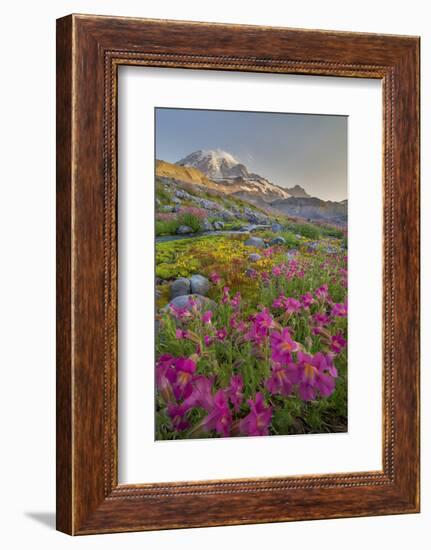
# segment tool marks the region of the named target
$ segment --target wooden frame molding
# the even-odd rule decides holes
[[[411,37],[188,22],[73,15],[57,20],[57,529],[70,534],[80,534],[251,523],[419,512],[419,38]],[[117,83],[118,65],[126,65],[333,76],[382,79],[383,85],[384,140],[383,179],[384,207],[383,322],[383,471],[197,482],[118,485],[117,468]]]

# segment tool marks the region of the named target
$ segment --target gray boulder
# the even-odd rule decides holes
[[[283,231],[283,226],[281,224],[277,223],[273,223],[271,227],[271,230],[274,232],[278,232]]]
[[[214,228],[212,224],[206,219],[205,219],[201,222],[201,226],[203,231],[212,231]]]
[[[224,210],[220,212],[220,216],[226,221],[230,221],[234,219],[235,219],[235,217],[233,213],[228,210]]]
[[[197,274],[190,277],[190,286],[192,294],[197,294],[202,296],[206,296],[209,290],[210,286],[209,280],[205,277],[201,275]]]
[[[194,232],[192,228],[188,226],[184,225],[181,225],[177,228],[176,233],[180,235],[193,233]]]
[[[291,249],[287,252],[286,256],[290,259],[294,258],[298,253],[298,250],[296,249]]]
[[[272,246],[277,245],[282,245],[286,243],[286,242],[284,238],[280,236],[277,236],[271,240],[269,244]]]
[[[248,277],[252,278],[257,274],[256,270],[252,268],[249,268],[245,270],[245,275]]]
[[[195,294],[188,294],[190,295],[179,296],[170,301],[161,311],[164,312],[170,312],[170,305],[178,309],[192,309],[193,305],[190,301],[191,300],[196,303],[196,307],[201,310],[215,309],[216,303],[212,300],[206,297]]]
[[[259,261],[261,259],[261,255],[260,255],[256,253],[253,253],[248,256],[249,261],[254,262]]]
[[[170,289],[170,296],[171,300],[177,297],[186,295],[190,294],[191,290],[191,281],[187,278],[181,277],[176,280],[171,284]]]
[[[160,207],[160,211],[165,213],[169,213],[174,212],[176,207],[172,205],[163,205]]]
[[[250,246],[258,248],[264,248],[265,243],[264,242],[262,238],[256,237],[251,237],[245,241],[244,244],[246,246]]]
[[[215,230],[222,230],[224,227],[224,222],[218,220],[213,223],[213,225]]]

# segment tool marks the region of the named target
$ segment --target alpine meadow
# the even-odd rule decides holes
[[[155,313],[156,337],[155,440],[286,435],[347,432],[348,247],[347,230],[347,116],[156,108],[155,211]]]

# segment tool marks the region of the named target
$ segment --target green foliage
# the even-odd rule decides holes
[[[156,197],[157,198],[159,199],[162,204],[166,204],[170,202],[172,197],[170,191],[166,190],[162,183],[158,181],[156,181],[155,191]]]
[[[190,227],[195,232],[199,232],[201,229],[201,222],[199,218],[193,214],[187,212],[182,214],[177,217],[170,220],[156,220],[155,228],[156,236],[169,235],[174,235],[180,225],[185,225]]]
[[[321,235],[319,228],[315,225],[310,224],[306,223],[302,224],[298,223],[294,223],[290,222],[288,228],[289,230],[295,233],[312,240],[316,240],[320,239]]]
[[[175,233],[180,224],[177,218],[170,220],[156,220],[155,228],[156,236],[167,235],[171,235]]]
[[[322,235],[339,239],[343,239],[344,235],[343,231],[340,229],[336,227],[327,225],[323,225],[319,227],[319,228]]]
[[[290,248],[294,248],[298,247],[301,243],[299,239],[296,236],[296,235],[289,231],[284,231],[278,234],[284,238],[286,242],[286,246]]]
[[[179,220],[179,224],[182,225],[188,226],[192,228],[194,232],[196,232],[200,231],[201,227],[201,222],[199,218],[193,214],[187,212],[182,214],[181,214],[178,219]]]

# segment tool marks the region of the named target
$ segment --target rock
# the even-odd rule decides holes
[[[256,253],[251,253],[248,258],[251,262],[255,262],[260,260],[262,256]]]
[[[178,205],[182,204],[181,203],[181,200],[178,198],[177,197],[173,197],[172,199],[172,203],[173,202]]]
[[[201,223],[202,230],[205,231],[213,231],[214,229],[213,225],[206,219],[204,219]]]
[[[178,296],[175,298],[160,311],[165,312],[170,312],[170,305],[178,309],[192,309],[193,305],[190,301],[191,300],[196,303],[196,308],[205,310],[209,309],[214,310],[217,304],[212,300],[206,297],[195,294],[188,294],[190,295]]]
[[[185,234],[189,234],[194,232],[192,228],[188,226],[184,225],[181,225],[177,228],[176,233],[177,234],[181,235]]]
[[[164,205],[160,207],[160,211],[166,213],[170,213],[175,211],[175,206],[171,205]]]
[[[181,277],[176,280],[171,284],[170,291],[170,296],[171,300],[177,297],[186,295],[190,294],[191,290],[191,281],[187,278]]]
[[[194,197],[194,201],[202,208],[208,210],[216,210],[216,211],[220,209],[220,206],[214,201],[198,197]]]
[[[191,196],[188,193],[180,189],[177,189],[175,192],[176,199],[177,198],[183,200],[187,199]]]
[[[228,221],[235,219],[235,217],[233,213],[232,213],[228,210],[222,210],[219,215],[221,216],[223,220]]]
[[[319,245],[319,243],[317,242],[310,242],[305,245],[307,246],[306,250],[311,253],[312,252],[316,251]]]
[[[278,245],[282,245],[286,243],[285,239],[283,237],[279,236],[278,236],[274,238],[269,242],[270,246]]]
[[[271,230],[274,232],[280,232],[284,229],[282,225],[278,223],[273,223],[271,227]]]
[[[291,249],[287,252],[286,256],[290,259],[294,258],[298,253],[298,250],[296,249]]]
[[[255,269],[251,268],[249,268],[245,270],[245,275],[248,277],[253,278],[255,277],[257,273]]]
[[[245,241],[244,244],[246,246],[250,246],[258,248],[264,248],[265,243],[264,242],[262,238],[256,237],[251,237]]]
[[[190,277],[190,286],[192,294],[197,294],[202,296],[206,296],[209,290],[210,286],[209,280],[205,277],[201,275],[197,274]]]
[[[215,230],[222,230],[224,227],[224,222],[218,220],[213,223],[213,225]]]
[[[326,252],[329,254],[337,254],[338,250],[336,248],[329,246],[326,248]]]

